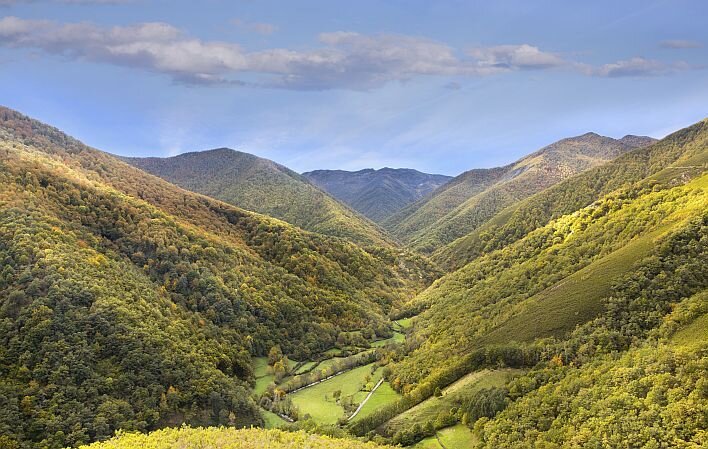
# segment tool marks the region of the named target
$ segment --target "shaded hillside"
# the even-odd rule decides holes
[[[360,244],[386,245],[387,239],[382,231],[375,225],[339,203],[309,182],[302,176],[287,168],[272,161],[249,154],[225,148],[206,151],[188,153],[168,158],[121,158],[130,164],[189,190],[221,200],[241,208],[254,211],[278,218],[307,230],[333,236],[343,237]]]
[[[399,169],[383,168],[378,170],[367,169],[354,172],[339,170],[316,170],[302,174],[315,184],[349,206],[376,222],[381,222],[389,217],[404,207],[426,196],[453,178],[449,176],[423,173],[410,169]]]
[[[23,447],[65,447],[111,436],[117,428],[143,431],[180,423],[248,425],[262,423],[249,391],[254,381],[250,357],[265,354],[276,344],[294,359],[304,359],[332,347],[341,331],[363,329],[386,338],[392,334],[386,314],[433,278],[432,268],[417,257],[383,247],[369,253],[344,240],[307,232],[288,224],[183,190],[9,109],[0,109],[0,314],[0,434]]]
[[[391,233],[414,249],[426,253],[431,253],[445,245],[477,229],[503,209],[517,202],[587,169],[600,165],[652,139],[642,137],[630,136],[617,140],[591,133],[580,136],[561,140],[525,157],[517,162],[501,168],[472,170],[457,177],[430,196],[406,208],[383,223]]]

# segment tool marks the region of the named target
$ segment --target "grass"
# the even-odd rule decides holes
[[[413,449],[442,449],[444,448],[440,445],[436,436],[432,436],[424,439],[412,446]]]
[[[405,334],[396,331],[393,336],[387,339],[379,340],[372,342],[371,346],[375,348],[378,347],[382,347],[387,345],[391,343],[401,343],[405,341]]]
[[[374,393],[362,408],[357,416],[351,422],[355,422],[361,418],[367,416],[375,411],[379,408],[394,402],[401,397],[391,386],[389,382],[384,382]],[[365,392],[361,400],[366,396]]]
[[[304,373],[309,371],[319,364],[318,363],[314,361],[310,361],[305,363],[300,367],[295,372],[296,375]]]
[[[370,374],[374,383],[382,376],[381,368],[371,375],[372,364],[367,365],[356,368],[312,387],[307,388],[296,393],[289,395],[295,405],[299,408],[301,416],[308,413],[314,421],[323,424],[335,424],[339,418],[344,416],[344,408],[333,399],[333,393],[339,389],[342,398],[357,395],[365,384],[365,377]]]
[[[448,449],[467,448],[473,447],[478,442],[471,430],[463,424],[457,424],[457,425],[442,429],[437,432],[437,436],[444,447]]]
[[[261,409],[261,413],[264,419],[265,423],[265,428],[268,429],[278,428],[288,423],[276,414],[265,409]]]
[[[265,391],[270,383],[274,382],[275,376],[270,372],[268,364],[268,357],[253,357],[253,367],[254,375],[256,378],[256,384],[254,390],[254,394],[260,395]]]
[[[412,327],[413,323],[413,317],[409,317],[411,318],[406,318],[397,320],[393,323],[395,324],[400,328],[404,330],[409,328]]]
[[[654,246],[655,239],[668,230],[670,226],[662,226],[661,228],[635,239],[624,246],[572,274],[560,282],[535,295],[517,306],[518,310],[510,318],[481,338],[482,342],[488,344],[507,343],[511,341],[523,342],[551,336],[562,337],[578,325],[588,321],[601,313],[604,307],[602,299],[609,294],[613,281],[631,270],[633,265],[651,252]]]
[[[440,412],[444,412],[458,406],[458,402],[477,391],[486,388],[503,386],[513,377],[521,373],[521,370],[509,369],[483,370],[470,373],[444,389],[442,397],[432,397],[428,399],[395,417],[385,424],[387,432],[392,434],[399,430],[413,425],[417,423],[424,424],[429,420],[434,420]]]
[[[266,390],[269,384],[275,381],[275,377],[268,364],[268,357],[254,357],[252,361],[253,369],[256,380],[256,384],[254,390],[254,394],[260,395]],[[293,369],[299,363],[293,360],[289,360],[289,369]]]

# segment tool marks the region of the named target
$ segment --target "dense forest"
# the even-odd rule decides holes
[[[387,314],[437,275],[429,262],[399,249],[380,247],[368,252],[344,240],[305,232],[286,224],[181,190],[11,110],[1,111],[0,218],[1,299],[0,400],[0,432],[23,446],[65,447],[108,437],[117,429],[148,430],[176,423],[250,425],[263,423],[248,390],[253,380],[250,356],[265,354],[276,344],[294,358],[305,358],[332,348],[341,332],[367,328],[372,335],[390,336]]]
[[[257,190],[262,181],[273,205],[287,204],[293,214],[312,215],[297,205],[304,186],[335,209],[334,232],[287,217],[271,218],[253,204],[180,182],[183,189],[10,109],[0,110],[0,443],[1,449],[263,447],[375,448],[399,445],[424,448],[701,447],[708,445],[708,173],[708,119],[654,142],[633,135],[617,141],[592,134],[559,142],[504,168],[468,171],[393,218],[407,247],[288,169],[241,157],[260,168],[240,179]],[[231,150],[219,150],[208,157],[232,158]],[[238,164],[223,168],[229,177],[238,172]],[[225,176],[212,181],[228,188]],[[195,164],[202,177],[210,170]]]

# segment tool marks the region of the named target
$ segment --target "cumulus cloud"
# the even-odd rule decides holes
[[[250,52],[235,43],[197,39],[166,23],[143,23],[127,26],[102,27],[89,23],[62,23],[45,20],[27,20],[15,17],[0,18],[0,46],[35,49],[70,59],[127,66],[169,75],[177,82],[199,85],[242,85],[296,89],[371,89],[393,81],[403,82],[420,76],[466,77],[491,75],[513,71],[563,68],[597,76],[637,76],[656,75],[687,68],[677,64],[667,64],[639,58],[622,61],[596,68],[564,60],[561,56],[527,44],[477,47],[463,54],[446,44],[421,37],[387,34],[367,35],[351,32],[335,32],[319,34],[319,47],[308,50],[294,50],[279,48]]]
[[[703,45],[700,42],[688,40],[666,40],[659,43],[662,48],[673,49],[689,49],[702,48]]]
[[[487,47],[478,47],[470,50],[469,54],[478,61],[481,66],[502,68],[515,70],[524,69],[541,69],[564,66],[568,63],[557,55],[543,51],[537,47],[526,44],[521,45],[506,45]]]

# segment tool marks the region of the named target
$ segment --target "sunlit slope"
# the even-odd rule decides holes
[[[272,161],[249,154],[225,148],[206,151],[188,153],[168,158],[121,158],[130,164],[189,190],[210,196],[241,208],[254,211],[278,218],[307,230],[324,234],[346,238],[356,243],[370,245],[390,245],[390,241],[381,229],[370,221],[337,201],[311,183],[304,177],[287,168]]]
[[[501,248],[520,239],[535,229],[546,224],[551,220],[570,213],[588,205],[612,191],[632,184],[648,177],[660,180],[680,182],[681,178],[704,170],[708,161],[708,121],[705,120],[670,135],[655,144],[634,150],[608,163],[589,170],[509,207],[469,234],[439,249],[433,256],[433,260],[450,269],[459,268],[484,253]]]
[[[181,428],[160,430],[149,434],[137,434],[123,433],[108,441],[80,447],[83,449],[134,449],[140,447],[155,449],[198,449],[209,448],[232,449],[304,449],[308,448],[329,449],[367,449],[386,448],[391,446],[382,446],[371,443],[365,443],[354,440],[338,439],[308,434],[304,432],[287,432],[276,430],[249,429],[239,430],[227,428]]]
[[[701,216],[708,207],[708,176],[704,175],[684,184],[676,185],[646,184],[619,191],[577,212],[560,218],[532,232],[516,243],[478,258],[461,269],[438,280],[410,304],[411,310],[425,310],[416,320],[414,337],[421,345],[398,365],[396,372],[402,384],[416,383],[449,365],[449,353],[462,355],[476,348],[491,345],[523,343],[546,337],[561,337],[606,310],[604,301],[611,293],[610,287],[636,269],[637,264],[651,258],[659,242],[689,221]]]
[[[708,323],[705,318],[708,298],[704,290],[679,302],[647,341],[639,343],[624,353],[600,356],[580,366],[556,366],[537,371],[537,376],[547,376],[551,380],[536,390],[529,391],[492,420],[480,420],[475,427],[479,439],[478,448],[519,447],[671,447],[700,448],[708,444],[705,417],[708,412],[708,396],[704,382],[708,374]]]
[[[507,166],[488,170],[475,170],[464,173],[436,192],[428,199],[405,210],[384,224],[394,235],[415,249],[425,253],[431,253],[443,246],[477,229],[505,208],[578,173],[604,163],[632,149],[636,145],[652,141],[647,138],[636,140],[618,140],[590,133],[580,136],[561,140]]]

